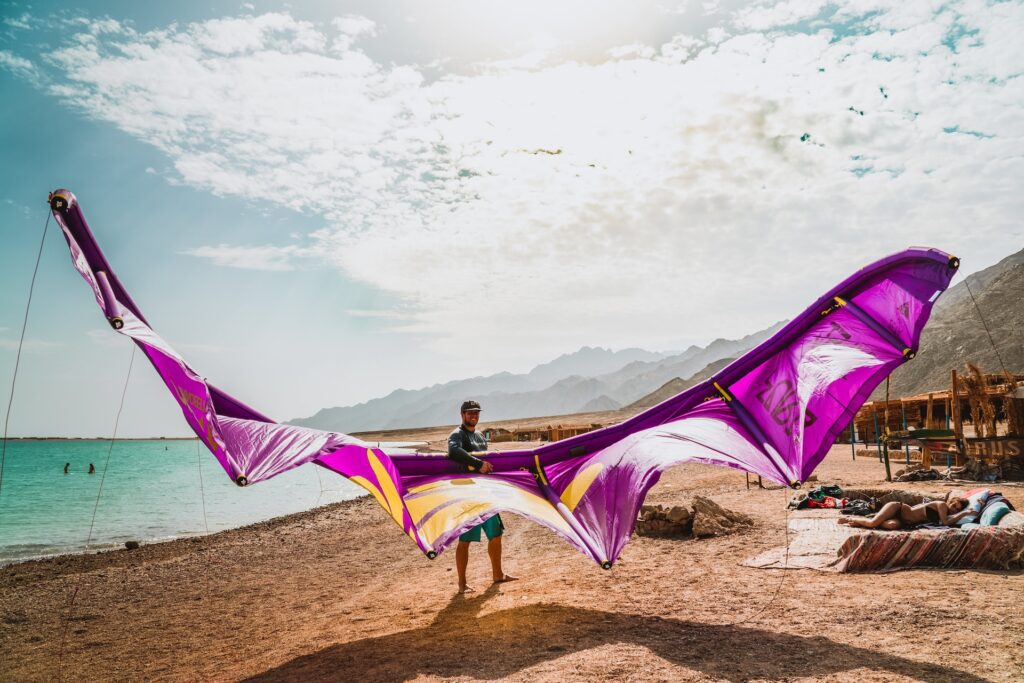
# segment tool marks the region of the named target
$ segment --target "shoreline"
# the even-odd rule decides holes
[[[469,578],[476,594],[457,596],[452,548],[429,561],[369,495],[210,534],[144,545],[135,550],[91,552],[0,566],[0,680],[104,679],[217,680],[333,680],[344,672],[363,681],[424,680],[680,680],[799,680],[855,682],[901,679],[1011,682],[1024,667],[1024,619],[1015,596],[1024,591],[1024,572],[911,570],[884,574],[833,574],[804,569],[758,569],[742,566],[744,560],[784,546],[789,515],[786,490],[747,489],[742,471],[690,463],[667,470],[647,497],[647,504],[678,505],[698,494],[755,519],[754,528],[730,536],[680,540],[633,537],[610,572],[602,570],[547,530],[514,515],[503,515],[505,571],[522,580],[490,587],[488,554],[477,544],[470,551]],[[855,488],[890,487],[929,492],[934,482],[884,484],[884,470],[873,457],[851,461],[848,446],[835,447],[816,472],[820,482]],[[1007,487],[1003,493],[1024,509],[1024,489]]]
[[[0,561],[0,571],[21,565],[35,563],[43,566],[50,565],[62,566],[79,561],[83,564],[91,564],[89,558],[96,558],[100,561],[118,553],[128,554],[140,554],[147,549],[156,549],[173,553],[183,548],[193,550],[192,545],[215,544],[221,540],[216,537],[238,534],[246,535],[251,533],[271,531],[278,527],[294,524],[301,524],[308,519],[335,509],[344,509],[370,499],[370,493],[363,493],[353,498],[322,505],[306,510],[273,517],[261,521],[205,533],[178,536],[139,542],[139,548],[128,550],[123,543],[102,548],[94,547],[71,552],[63,552],[39,557]],[[114,558],[115,563],[122,558]]]
[[[369,493],[364,491],[351,498],[316,506],[306,510],[280,515],[259,521],[208,532],[191,533],[148,539],[131,539],[101,545],[95,544],[87,548],[51,553],[37,556],[6,559],[0,557],[0,569],[28,562],[44,562],[61,559],[118,552],[137,552],[143,548],[179,542],[191,542],[195,539],[210,537],[231,532],[244,531],[251,528],[278,522],[284,524],[296,521],[301,517],[336,506],[343,505],[369,497]],[[125,542],[137,542],[139,547],[132,550],[126,549]]]

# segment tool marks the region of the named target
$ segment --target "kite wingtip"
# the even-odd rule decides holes
[[[600,565],[602,569],[606,570],[610,570],[612,567],[612,562],[608,561],[609,560],[604,560]]]
[[[236,484],[240,487],[244,487],[249,483],[247,477],[243,474],[239,474],[234,480]]]
[[[426,553],[426,557],[430,560],[435,560],[438,555],[438,553],[432,550]]]
[[[958,257],[950,255],[948,262],[948,266],[952,269],[955,270],[959,268],[960,264],[960,260]]]

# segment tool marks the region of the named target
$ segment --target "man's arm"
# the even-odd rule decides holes
[[[484,461],[472,455],[463,448],[461,442],[460,434],[456,432],[451,435],[448,440],[448,457],[465,466],[472,472],[480,471],[481,467],[484,465]]]

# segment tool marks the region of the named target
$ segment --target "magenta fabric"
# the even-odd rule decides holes
[[[505,451],[484,456],[495,466],[493,475],[468,474],[443,454],[388,454],[351,436],[277,423],[209,383],[155,333],[111,269],[71,192],[60,189],[51,194],[51,207],[67,241],[74,266],[90,286],[102,312],[116,331],[131,338],[145,353],[179,405],[188,424],[233,480],[243,486],[258,482],[308,462],[330,469],[363,486],[428,557],[435,557],[467,529],[502,511],[519,514],[547,527],[606,569],[612,566],[632,534],[640,505],[665,468],[687,461],[735,467],[793,487],[806,480],[873,389],[897,366],[912,359],[935,300],[946,290],[959,265],[958,259],[936,249],[912,248],[870,264],[830,290],[775,335],[709,379],[621,423],[528,451]]]

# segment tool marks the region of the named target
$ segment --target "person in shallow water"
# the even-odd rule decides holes
[[[68,474],[69,472],[70,463],[66,463],[63,468],[64,474]]]
[[[953,497],[948,502],[938,501],[931,501],[912,506],[896,501],[886,503],[872,518],[840,518],[837,522],[857,528],[895,530],[903,528],[908,529],[927,524],[951,526],[964,517],[974,513],[967,508],[968,501],[961,497]]]
[[[95,473],[95,467],[93,463],[90,463],[88,473],[91,474]]]
[[[480,417],[481,407],[477,401],[467,400],[461,406],[462,424],[450,434],[448,440],[448,457],[465,466],[468,471],[487,474],[493,471],[493,465],[473,455],[487,450],[487,440],[475,430]],[[474,590],[467,585],[466,575],[468,564],[470,542],[480,542],[482,530],[488,540],[488,554],[491,562],[493,583],[501,583],[516,580],[504,573],[502,567],[502,536],[504,528],[500,516],[496,514],[491,518],[460,535],[456,549],[456,565],[458,577],[458,588],[460,593]]]

